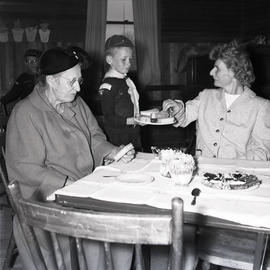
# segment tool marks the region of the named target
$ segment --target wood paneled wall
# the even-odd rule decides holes
[[[1,59],[0,64],[0,95],[2,95],[10,89],[14,81],[19,74],[23,72],[24,68],[24,60],[23,56],[26,49],[31,48],[36,48],[43,51],[50,47],[57,46],[65,47],[71,45],[83,47],[84,43],[86,16],[86,10],[87,0],[22,0],[0,0],[0,32],[5,26],[8,30],[8,42],[0,42],[0,55]],[[48,43],[41,43],[38,33],[34,42],[28,42],[24,33],[22,42],[15,42],[11,31],[14,25],[14,22],[19,19],[21,27],[24,28],[31,26],[38,26],[42,22],[47,22],[51,31],[49,41]]]
[[[5,24],[8,28],[12,28],[15,20],[20,19],[23,28],[32,25],[38,25],[40,22],[45,21],[49,23],[49,28],[52,30],[51,35],[51,40],[66,42],[84,40],[85,30],[87,0],[48,0],[44,1],[40,0],[5,0],[7,1],[0,0],[0,25]]]
[[[161,35],[162,42],[225,42],[237,38],[250,39],[257,35],[264,34],[270,39],[270,9],[269,0],[183,0],[160,0]]]
[[[169,0],[171,1],[161,0],[160,4],[161,30],[161,37],[163,42],[217,42],[230,40],[242,34],[242,24],[243,8],[242,10],[243,1],[235,0]]]
[[[243,7],[244,12],[243,21],[243,32],[245,37],[250,38],[251,38],[257,35],[265,35],[270,41],[270,9],[269,0],[258,0],[256,1],[245,1],[246,3]]]
[[[187,55],[196,56],[207,52],[203,46],[207,47],[217,43],[229,41],[236,37],[240,37],[246,39],[252,39],[255,35],[264,34],[270,39],[270,8],[268,4],[269,0],[160,0],[160,19],[162,48],[161,52],[162,62],[162,82],[166,84],[188,84],[189,76],[179,65],[187,63],[187,59],[183,60],[183,56]],[[11,29],[15,20],[20,18],[22,27],[38,24],[42,21],[47,21],[51,30],[50,42],[45,46],[38,41],[32,44],[25,40],[21,43],[15,43],[10,35],[10,39],[8,43],[0,43],[0,89],[8,90],[16,77],[24,69],[23,60],[23,54],[26,48],[35,47],[43,50],[48,47],[59,45],[65,46],[73,44],[79,46],[84,44],[87,0],[0,0],[0,26],[5,25]]]
[[[188,73],[186,68],[190,58],[208,54],[211,48],[216,44],[220,42],[227,42],[236,39],[246,42],[251,42],[259,35],[266,35],[266,42],[270,44],[270,13],[270,9],[269,0],[173,0],[167,1],[165,0],[160,0],[160,15],[162,48],[161,53],[162,68],[161,71],[163,84],[182,84],[189,85],[189,76],[195,72]]]

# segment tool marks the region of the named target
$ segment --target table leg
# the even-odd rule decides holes
[[[264,251],[266,238],[266,234],[261,232],[259,232],[258,234],[257,232],[257,236],[256,247],[254,257],[253,270],[259,270],[261,269],[262,259]]]

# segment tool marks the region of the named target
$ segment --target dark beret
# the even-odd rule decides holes
[[[132,44],[131,40],[126,37],[122,35],[114,35],[110,37],[106,40],[105,46],[105,50],[107,50],[111,48],[118,47],[128,47],[133,48],[133,44]]]
[[[51,75],[59,73],[69,69],[73,67],[79,63],[79,58],[75,52],[69,52],[64,49],[59,47],[55,47],[55,48],[48,49],[48,50],[44,52],[40,59],[40,73],[44,75]]]
[[[25,58],[29,56],[37,57],[38,58],[41,56],[42,52],[42,51],[35,49],[30,49],[26,50],[26,51],[24,55]]]

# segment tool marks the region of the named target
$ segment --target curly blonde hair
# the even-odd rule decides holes
[[[231,69],[234,73],[235,77],[242,85],[250,87],[250,85],[255,79],[253,68],[249,55],[244,46],[237,43],[237,41],[232,41],[232,42],[215,46],[211,51],[209,55],[211,60],[215,61],[218,59],[222,60],[226,64],[227,68]]]

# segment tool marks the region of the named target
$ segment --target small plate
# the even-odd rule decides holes
[[[154,125],[170,125],[175,123],[176,121],[177,120],[173,117],[165,118],[157,119],[157,122],[151,122],[149,117],[140,117],[143,119],[139,119],[141,120],[135,118],[135,122],[139,124]]]
[[[119,182],[131,184],[144,184],[149,183],[153,181],[154,181],[154,177],[153,177],[149,175],[133,173],[129,173],[127,174],[123,174],[116,177],[115,180]]]

